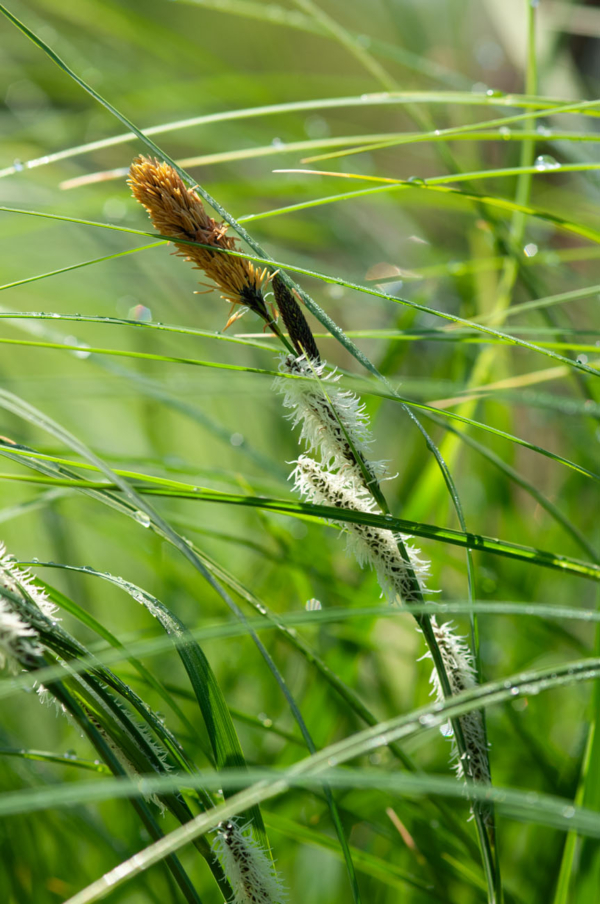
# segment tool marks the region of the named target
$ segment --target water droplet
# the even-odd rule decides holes
[[[437,129],[434,131],[434,135],[439,136],[441,134],[441,130]]]
[[[317,611],[322,610],[322,604],[319,600],[315,598],[311,598],[306,602],[305,607],[305,611]]]
[[[24,170],[24,165],[22,161],[16,158],[13,162],[13,166],[15,170],[15,171],[19,172]]]
[[[430,727],[435,724],[436,720],[434,716],[430,714],[426,714],[419,717],[419,722],[422,726],[426,727]]]
[[[136,521],[144,527],[149,529],[151,522],[151,520],[148,514],[140,510],[139,510],[134,513],[134,517]]]
[[[241,446],[244,442],[244,438],[243,434],[236,432],[231,435],[230,440],[231,445],[235,447]]]
[[[568,806],[563,809],[562,814],[564,818],[569,819],[573,818],[576,812],[574,807],[572,806]]]
[[[152,319],[152,313],[149,308],[141,304],[137,304],[129,309],[127,316],[130,319],[139,322],[150,322]]]
[[[500,90],[496,89],[489,89],[485,92],[487,97],[503,97],[505,93]]]
[[[551,155],[540,155],[535,159],[534,166],[537,171],[546,171],[555,169],[560,167],[560,163],[554,159]]]
[[[579,354],[577,358],[577,363],[582,364],[587,364],[588,362],[588,356],[585,354]]]
[[[516,687],[512,687],[510,693],[511,691],[511,695],[516,696],[520,693],[520,688]]]
[[[528,243],[524,248],[524,254],[529,258],[534,257],[538,252],[538,246],[534,243]]]
[[[506,126],[502,126],[499,130],[499,134],[501,135],[504,140],[509,140],[511,135],[511,130],[510,128]]]
[[[412,185],[425,185],[425,181],[423,178],[415,176],[410,176],[406,181]]]
[[[537,125],[536,131],[539,135],[544,137],[548,137],[552,135],[552,130],[547,126],[541,123]]]
[[[274,137],[271,143],[273,147],[277,148],[281,148],[285,146],[285,142],[280,138],[278,137]]]
[[[452,727],[451,723],[448,722],[441,726],[440,726],[439,730],[442,735],[447,738],[454,738],[454,731]]]

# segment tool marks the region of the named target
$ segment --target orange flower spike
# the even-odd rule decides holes
[[[261,316],[267,323],[271,323],[272,317],[264,301],[263,290],[271,278],[267,268],[259,269],[250,261],[222,252],[238,250],[235,238],[227,236],[227,224],[219,223],[208,215],[198,194],[186,186],[174,168],[166,163],[140,156],[132,163],[128,181],[135,199],[145,207],[156,230],[162,235],[172,237],[180,255],[204,272],[222,292],[222,297],[234,304],[243,305]],[[177,238],[216,248],[194,246],[176,242]]]

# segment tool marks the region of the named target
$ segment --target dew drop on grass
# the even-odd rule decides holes
[[[315,598],[310,598],[305,604],[305,611],[318,611],[322,609],[322,605],[320,601]]]
[[[24,169],[24,165],[22,161],[18,159],[15,159],[13,163],[14,170],[18,172],[23,171]]]
[[[430,727],[435,724],[436,720],[434,716],[430,714],[425,714],[419,717],[419,722],[422,726],[426,727]]]
[[[562,816],[567,819],[572,819],[575,814],[575,808],[572,806],[566,806],[562,811]]]
[[[534,166],[537,171],[547,171],[555,169],[560,167],[560,163],[556,159],[549,155],[539,155],[534,162]]]
[[[407,180],[407,182],[413,185],[425,185],[425,181],[423,178],[415,176],[410,176]]]
[[[148,514],[140,510],[139,510],[134,513],[134,517],[136,521],[144,527],[149,529],[151,522],[151,520]]]
[[[499,130],[499,133],[504,140],[509,140],[511,135],[511,131],[509,127],[505,126],[501,126]]]

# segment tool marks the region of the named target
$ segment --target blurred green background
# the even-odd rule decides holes
[[[519,0],[326,0],[323,21],[300,3],[67,0],[14,2],[9,7],[84,79],[142,129],[221,112],[332,98],[355,98],[352,102],[219,121],[160,133],[154,138],[174,159],[213,158],[187,168],[236,218],[368,186],[367,182],[275,170],[305,168],[400,179],[444,175],[454,163],[466,173],[519,165],[522,143],[508,139],[413,143],[320,162],[302,163],[312,151],[287,149],[289,143],[444,129],[522,112],[520,106],[498,106],[486,92],[525,92],[528,4]],[[299,450],[268,376],[5,343],[0,357],[0,384],[56,419],[114,465],[235,492],[288,496],[287,473]],[[247,224],[274,259],[365,284],[465,318],[490,313],[502,293],[507,265],[492,228],[511,229],[511,213],[491,210],[492,226],[476,204],[461,198],[419,189],[334,203]],[[149,231],[147,216],[132,200],[123,176],[81,183],[80,176],[125,168],[143,148],[137,140],[78,153],[42,166],[26,162],[123,133],[122,127],[4,18],[0,28],[1,159],[0,204]],[[12,282],[146,245],[151,239],[84,225],[2,212],[1,311],[80,313],[222,330],[229,310],[218,294],[194,295],[198,275],[163,246],[9,288]],[[84,497],[3,479],[0,534],[16,558],[84,565],[117,574],[151,591],[193,628],[230,619],[218,598],[176,552],[147,530]],[[347,558],[337,530],[273,514],[200,502],[155,501],[161,513],[278,613],[301,613],[312,598],[326,608],[380,606],[376,577]],[[467,855],[432,804],[358,791],[337,795],[352,844],[424,886],[358,872],[365,902],[484,901],[476,853]],[[148,841],[126,801],[12,818],[0,827],[3,885],[9,902],[60,901]],[[597,470],[600,433],[597,389],[585,376],[549,371],[553,363],[525,349],[494,349],[483,383],[497,384],[470,411],[470,416]],[[493,708],[488,712],[493,778],[499,784],[574,797],[593,703],[584,685]],[[330,665],[383,720],[429,701],[428,666],[410,616],[364,617],[301,630]],[[443,428],[426,424],[447,454],[471,531],[582,558],[590,558],[530,493],[464,443],[448,448]],[[295,791],[266,807],[267,828],[292,901],[331,904],[351,900],[339,848],[327,850],[320,833],[335,838],[321,798]],[[374,458],[389,460],[387,495],[395,515],[457,528],[444,485],[419,434],[398,405],[364,396],[375,430]],[[67,343],[276,369],[270,352],[196,336],[85,322],[1,320],[0,337]],[[540,95],[567,100],[592,98],[598,93],[600,9],[542,0],[538,9],[536,55]],[[433,336],[413,342],[398,336],[355,340],[402,394],[442,406],[468,386],[484,345]],[[581,657],[595,648],[591,625],[513,616],[480,618],[482,666],[485,680]],[[600,284],[598,246],[533,217],[526,222],[518,251],[520,270],[507,298],[512,304]],[[580,474],[488,433],[470,433],[555,504],[597,549],[599,538],[597,488]],[[205,650],[233,709],[298,733],[285,702],[249,638],[206,642]],[[500,853],[510,901],[552,901],[565,837],[562,832],[500,820]],[[489,555],[475,554],[477,598],[596,607],[596,587],[585,580]],[[263,638],[293,691],[319,747],[362,728],[362,724],[272,631]],[[302,284],[345,331],[438,329],[443,321],[381,299],[304,278]],[[159,625],[127,596],[91,577],[41,569],[37,573],[75,598],[123,641],[159,635]],[[33,697],[3,701],[0,745],[91,755],[86,742]],[[516,316],[506,323],[518,336],[600,345],[598,296]],[[531,185],[531,204],[595,228],[600,190],[596,173],[539,173]],[[568,116],[535,119],[533,156],[548,155],[563,163],[595,162],[598,144],[554,139],[550,127],[596,135],[597,119]],[[441,600],[466,600],[465,556],[459,549],[423,540]],[[285,766],[303,755],[302,746],[238,720],[237,728],[249,762]],[[0,757],[2,789],[79,780],[79,772],[68,768]],[[446,773],[449,744],[429,731],[406,745],[422,769]],[[598,855],[592,842],[579,848],[571,901],[593,901]],[[0,414],[0,433],[39,450],[64,453],[47,434],[6,413]],[[125,903],[168,899],[164,873],[156,870],[110,897]],[[146,660],[166,685],[186,686],[174,652]],[[220,898],[195,852],[184,851],[183,859],[207,903]],[[515,199],[516,177],[505,176],[463,187]],[[359,373],[359,366],[330,336],[319,341],[326,360]],[[201,748],[170,712],[164,715],[200,765]],[[407,847],[385,811],[393,807],[417,845]],[[261,333],[261,323],[249,313],[229,333]],[[98,644],[96,637],[65,615],[65,623],[85,642]],[[427,93],[378,103],[381,91]],[[385,749],[369,764],[396,769]],[[591,763],[591,794],[597,792],[600,765]],[[195,703],[180,699],[189,719],[199,720]],[[161,710],[164,704],[142,687],[146,699]],[[6,461],[4,473],[30,473]],[[297,833],[309,826],[314,841]]]

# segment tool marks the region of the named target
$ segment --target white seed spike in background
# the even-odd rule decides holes
[[[8,666],[12,671],[18,670],[20,661],[23,657],[40,655],[42,649],[37,632],[27,619],[26,612],[26,605],[36,604],[44,616],[53,618],[56,608],[49,600],[46,594],[35,582],[31,573],[17,567],[13,557],[7,554],[4,544],[0,542],[0,667]],[[19,604],[12,597],[23,600],[23,611],[19,611]],[[3,589],[9,594],[2,594]]]
[[[240,825],[236,819],[219,823],[217,833],[212,845],[212,849],[234,893],[233,904],[282,904],[288,897],[273,863],[253,836],[251,824]]]

